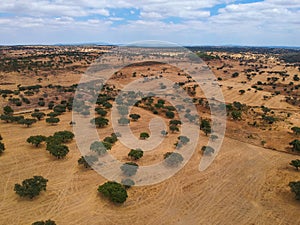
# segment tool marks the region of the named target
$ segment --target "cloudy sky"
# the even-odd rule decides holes
[[[102,42],[111,43],[127,43],[144,40],[156,40],[167,41],[185,45],[228,45],[285,46],[300,46],[300,0],[178,0],[66,0],[1,0],[0,7],[0,44],[5,45],[10,44],[41,44]]]

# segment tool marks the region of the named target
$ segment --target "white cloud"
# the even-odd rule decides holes
[[[33,40],[47,38],[52,41],[63,39],[59,42],[85,42],[91,39],[101,41],[120,43],[141,39],[159,39],[182,43],[247,44],[261,44],[300,45],[300,18],[300,0],[266,0],[262,2],[235,4],[236,0],[172,0],[145,0],[133,1],[117,0],[113,1],[103,0],[21,0],[2,0],[0,6],[0,12],[10,13],[14,16],[0,17],[0,33],[3,43],[15,40]],[[129,9],[128,14],[139,16],[138,20],[127,20],[124,16],[112,13],[110,9],[119,9],[121,8]],[[209,9],[217,4],[228,4],[219,10],[217,15],[211,15]],[[181,18],[176,23],[164,22],[173,17]],[[105,19],[98,19],[95,15],[100,15],[106,17]],[[77,18],[84,16],[88,18],[84,20]],[[40,28],[44,33],[38,32]],[[29,37],[24,38],[25,33]],[[115,21],[123,21],[118,23]]]

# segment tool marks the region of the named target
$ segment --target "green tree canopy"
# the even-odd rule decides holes
[[[5,151],[5,147],[4,143],[0,142],[0,155]]]
[[[178,126],[176,125],[180,125],[183,123],[179,120],[170,120],[169,123],[169,125],[173,125]]]
[[[300,181],[294,181],[289,183],[289,187],[291,188],[291,192],[295,193],[296,200],[300,200]]]
[[[50,118],[46,118],[46,122],[52,125],[56,124],[60,122],[60,119],[55,117],[48,117]]]
[[[139,149],[130,149],[132,150],[128,153],[128,157],[133,158],[131,159],[137,160],[143,157],[144,151],[143,153],[142,149],[138,148]]]
[[[48,180],[44,178],[41,176],[34,176],[33,178],[25,179],[20,186],[20,184],[15,184],[14,191],[21,197],[28,197],[31,199],[39,195],[42,190],[46,191],[46,188]]]
[[[5,106],[3,109],[4,114],[7,115],[11,115],[15,112],[14,111],[10,106]]]
[[[175,117],[175,113],[172,111],[167,111],[165,115],[166,115],[167,118],[173,119]]]
[[[300,160],[298,159],[295,160],[292,160],[290,163],[290,165],[295,167],[297,171],[300,166]]]
[[[37,122],[37,120],[36,119],[32,119],[26,118],[27,119],[22,119],[17,122],[20,124],[22,124],[27,126],[28,127],[29,127],[33,124]]]
[[[289,143],[292,147],[292,151],[295,151],[300,152],[300,141],[299,140],[295,140]]]
[[[144,140],[150,137],[150,136],[147,132],[144,132],[140,133],[140,139],[143,139]]]
[[[53,138],[57,138],[60,139],[62,143],[66,143],[72,140],[73,140],[73,139],[75,136],[72,132],[68,131],[64,130],[66,131],[61,131],[55,132],[53,136],[55,137]]]
[[[56,225],[55,221],[49,220],[45,220],[47,221],[38,221],[31,224],[33,225]]]
[[[40,121],[46,114],[42,112],[35,112],[31,114],[32,117],[36,118],[38,118],[36,119]]]
[[[300,127],[292,127],[291,130],[295,133],[293,134],[299,135],[300,133]]]
[[[27,140],[27,142],[32,144],[36,146],[34,147],[39,147],[39,146],[42,142],[46,141],[47,137],[46,139],[46,136],[41,135],[37,135],[35,136],[30,136]]]
[[[90,121],[91,123],[96,125],[97,127],[102,128],[108,125],[109,121],[108,119],[101,117],[97,117],[95,118]]]
[[[69,148],[65,145],[52,143],[48,143],[50,144],[47,144],[46,150],[49,151],[50,154],[54,156],[58,159],[64,158],[68,153],[69,152]]]
[[[112,181],[109,181],[104,184],[98,187],[98,192],[99,192],[104,196],[114,203],[124,203],[128,197],[126,189],[120,184],[116,182]]]
[[[107,111],[103,110],[105,109],[99,108],[95,108],[96,113],[102,117],[105,117],[107,115]]]
[[[134,121],[138,121],[136,120],[140,119],[141,116],[138,114],[130,114],[129,117]]]

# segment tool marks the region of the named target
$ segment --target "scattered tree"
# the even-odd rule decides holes
[[[171,111],[167,111],[166,113],[166,117],[172,119],[175,117],[175,113]]]
[[[36,118],[38,118],[36,119],[40,121],[46,114],[42,112],[35,112],[31,114],[32,117]]]
[[[116,182],[112,181],[109,181],[104,184],[98,187],[98,192],[99,192],[104,196],[114,203],[124,203],[128,197],[126,189],[120,184]]]
[[[204,152],[205,155],[210,155],[214,153],[215,151],[212,147],[208,146],[204,146],[200,149]]]
[[[164,154],[164,158],[167,165],[173,167],[175,167],[179,165],[184,159],[181,154],[174,152],[168,152]]]
[[[31,199],[39,195],[42,190],[46,191],[46,187],[48,180],[44,178],[41,176],[35,176],[32,178],[27,179],[22,182],[22,185],[18,184],[15,184],[14,191],[21,197],[28,197]]]
[[[5,106],[3,109],[4,114],[7,115],[11,115],[15,112],[14,111],[10,106]]]
[[[28,127],[29,127],[33,124],[37,122],[37,120],[36,119],[32,119],[26,118],[27,119],[22,119],[17,122],[20,124],[22,124],[27,126]]]
[[[56,124],[60,122],[60,119],[55,117],[48,117],[50,118],[46,118],[46,122],[52,125]]]
[[[54,138],[60,139],[62,143],[66,143],[72,141],[75,136],[72,132],[68,131],[57,131],[59,132],[55,132],[53,136],[54,136]]]
[[[182,124],[183,123],[179,120],[170,120],[169,123],[169,125],[173,125],[177,126]]]
[[[125,176],[131,176],[135,175],[138,169],[138,164],[137,164],[133,162],[126,162],[128,163],[123,163],[125,164],[121,165],[120,169],[121,169]]]
[[[112,145],[110,143],[104,142],[96,141],[92,143],[90,147],[90,150],[95,152],[99,155],[103,155],[107,153],[106,152],[112,148]]]
[[[144,152],[139,148],[137,149],[130,149],[132,150],[128,153],[128,157],[132,158],[133,160],[137,160],[143,157]]]
[[[46,150],[49,151],[50,154],[54,156],[58,159],[64,158],[68,153],[69,152],[69,148],[65,145],[52,143],[48,143],[50,144],[47,144]]]
[[[131,187],[135,185],[135,183],[132,179],[128,178],[124,179],[122,179],[121,184],[123,184],[125,188],[125,189],[129,189]]]
[[[300,166],[300,160],[298,159],[295,160],[292,160],[290,163],[290,165],[295,167],[297,171]]]
[[[5,146],[1,141],[0,144],[0,156],[5,150]]]
[[[191,140],[186,136],[179,136],[178,139],[182,144],[186,144]]]
[[[108,119],[101,117],[97,117],[93,119],[92,118],[91,123],[96,125],[97,127],[102,128],[108,125],[109,121]]]
[[[166,136],[168,135],[168,132],[166,130],[162,130],[161,133],[161,135]]]
[[[179,132],[179,128],[175,125],[171,125],[170,124],[169,129],[172,133]]]
[[[105,117],[107,115],[107,111],[103,110],[105,109],[100,108],[96,108],[95,110],[97,114],[101,116],[101,117]]]
[[[130,122],[130,120],[124,117],[122,117],[118,120],[118,124],[123,125],[128,125]]]
[[[209,120],[205,119],[202,119],[200,125],[200,130],[201,130],[205,133],[206,137],[210,132],[211,134],[211,126]]]
[[[300,181],[293,181],[295,182],[290,182],[289,185],[290,189],[291,187],[291,192],[295,193],[296,197],[296,200],[300,200]]]
[[[27,140],[27,142],[32,144],[36,146],[34,147],[39,147],[39,146],[42,142],[46,141],[46,136],[41,135],[37,135],[35,136],[30,136]]]
[[[129,117],[134,121],[138,121],[136,120],[140,119],[141,116],[138,114],[130,114]]]
[[[292,127],[291,130],[295,133],[293,134],[299,135],[300,133],[300,127]]]
[[[213,140],[211,141],[214,141],[218,139],[218,136],[213,134],[209,137]]]
[[[144,132],[140,133],[140,139],[143,139],[144,140],[150,137],[150,136],[147,132]]]
[[[239,111],[234,110],[234,111],[231,112],[231,115],[232,119],[237,120],[241,119],[241,117],[242,113]]]
[[[78,164],[80,165],[84,165],[85,168],[91,168],[91,165],[99,159],[96,156],[92,155],[88,155],[86,156],[82,156],[82,157],[78,159]]]
[[[300,152],[300,141],[299,140],[295,140],[291,142],[288,144],[292,145],[292,151],[295,151]]]
[[[49,220],[45,220],[47,221],[38,221],[31,224],[33,225],[56,225],[55,221]]]
[[[239,92],[242,96],[245,92],[245,90],[239,90]]]

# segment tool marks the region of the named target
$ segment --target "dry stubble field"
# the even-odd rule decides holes
[[[201,132],[197,149],[188,163],[173,177],[161,183],[155,185],[142,187],[132,187],[128,192],[128,200],[122,205],[115,205],[100,196],[97,192],[97,187],[107,181],[94,171],[85,169],[76,163],[81,154],[74,141],[69,144],[70,151],[65,159],[56,160],[46,151],[44,145],[37,149],[25,142],[29,136],[41,134],[48,136],[59,130],[73,130],[69,123],[73,119],[70,111],[59,117],[62,121],[54,127],[42,121],[35,124],[30,128],[26,128],[20,125],[0,123],[0,131],[6,147],[6,151],[0,158],[0,224],[7,225],[13,224],[28,225],[35,221],[50,219],[55,220],[57,224],[99,224],[103,225],[118,224],[181,224],[187,225],[210,224],[300,224],[299,211],[299,202],[295,201],[294,196],[290,191],[288,183],[293,180],[300,180],[300,174],[287,164],[297,156],[275,151],[248,143],[243,136],[239,138],[233,137],[234,133],[227,133],[220,151],[212,165],[203,172],[198,172],[198,165],[202,155],[200,148],[207,143],[207,137]],[[238,90],[245,87],[240,82],[242,78],[223,80],[222,83],[226,102],[240,101],[247,104],[258,106],[265,104],[269,107],[276,109],[289,109],[295,111],[290,120],[299,125],[299,119],[298,108],[280,101],[281,95],[266,101],[262,99],[263,93],[257,93],[251,92],[244,95],[238,95]],[[20,198],[13,190],[15,184],[34,175],[40,175],[49,179],[47,190],[32,200]],[[171,135],[165,139],[162,146],[153,153],[146,153],[139,163],[140,165],[151,164],[158,161],[167,148],[172,148],[177,136]],[[133,109],[142,116],[141,120],[131,124],[132,131],[137,134],[148,128],[148,120],[154,117],[152,113],[140,108]],[[111,153],[122,160],[126,160],[127,149],[118,142],[113,148]],[[99,130],[99,136],[104,137],[110,134],[112,130],[110,126]],[[229,126],[240,126],[243,121],[234,123],[229,120]],[[276,146],[276,139],[272,139],[267,144]],[[77,76],[68,83],[72,84],[78,80]],[[225,86],[234,86],[233,90],[228,90]],[[27,78],[24,84],[30,83]],[[12,75],[8,79],[13,80]],[[252,87],[250,83],[245,85]],[[197,95],[201,96],[200,91]],[[142,68],[133,68],[137,70]]]

